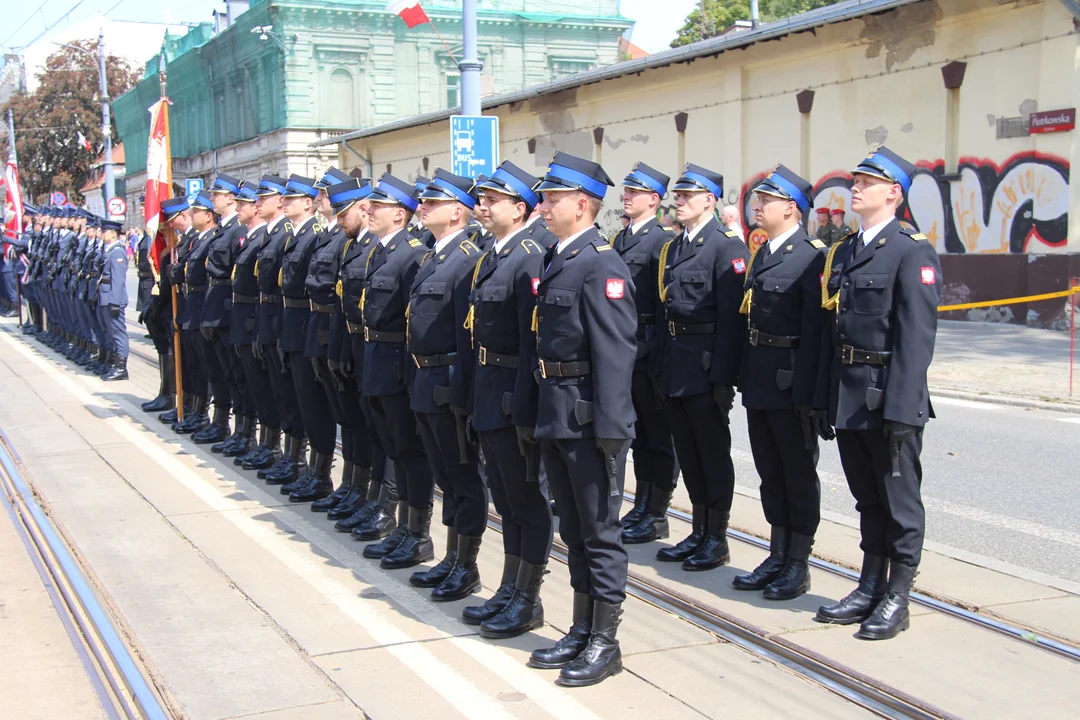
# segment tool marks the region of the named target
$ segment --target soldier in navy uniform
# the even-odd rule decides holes
[[[707,570],[730,562],[726,533],[735,484],[729,418],[733,404],[745,333],[744,321],[739,313],[743,283],[749,259],[747,249],[734,230],[723,230],[714,216],[717,202],[723,197],[723,177],[718,173],[689,163],[674,186],[677,218],[686,230],[664,246],[660,260],[659,294],[663,309],[665,334],[651,360],[659,391],[665,398],[676,452],[692,505],[693,519],[692,534],[675,545],[657,551],[657,560],[682,563],[683,570]]]
[[[160,412],[171,409],[175,400],[175,370],[172,345],[173,339],[171,309],[171,297],[162,297],[162,271],[155,265],[152,250],[155,238],[144,232],[142,239],[138,244],[136,253],[138,270],[139,288],[136,308],[139,312],[138,321],[146,326],[158,356],[159,390],[156,397],[142,404],[142,409],[147,412]],[[158,262],[163,266],[167,263],[166,252],[162,252]]]
[[[230,339],[232,295],[232,272],[243,229],[237,215],[237,199],[241,181],[221,172],[209,190],[217,216],[221,217],[219,229],[207,252],[206,264],[208,287],[203,309],[201,330],[215,357],[229,390],[235,422],[231,435],[227,419],[223,426],[213,425],[202,434],[206,442],[214,442],[210,451],[232,457],[247,453],[254,443],[255,423],[254,401],[245,382],[241,360]]]
[[[426,249],[421,241],[408,235],[407,224],[419,205],[417,188],[387,173],[382,176],[376,188],[367,198],[371,204],[369,229],[378,239],[377,245],[368,256],[365,289],[360,303],[365,337],[361,392],[369,401],[370,417],[394,466],[395,485],[384,484],[386,492],[378,508],[366,522],[353,530],[353,537],[364,540],[383,538],[381,542],[364,547],[364,557],[383,559],[398,547],[412,531],[414,536],[427,535],[426,529],[421,527],[423,513],[410,513],[408,492],[413,487],[430,487],[432,470],[420,440],[415,416],[408,403],[414,366],[406,347],[407,309],[412,282]],[[424,562],[434,557],[429,538],[427,543],[418,543],[408,559]],[[416,501],[422,510],[423,498]]]
[[[247,470],[268,468],[280,459],[281,418],[274,397],[266,361],[255,355],[257,317],[259,305],[259,289],[256,267],[259,255],[267,239],[266,224],[258,214],[256,193],[258,184],[244,180],[236,196],[238,221],[242,224],[232,271],[232,298],[229,340],[239,355],[245,387],[250,394],[259,424],[259,442],[245,454],[240,446],[224,454],[234,456],[233,462]]]
[[[559,508],[560,534],[568,549],[571,586],[574,590],[573,626],[553,647],[534,650],[529,661],[531,667],[560,668],[559,685],[583,686],[597,683],[622,670],[621,651],[616,636],[625,597],[628,558],[621,540],[621,464],[634,433],[634,409],[625,383],[632,376],[636,353],[637,313],[634,300],[635,288],[628,267],[593,226],[608,187],[614,185],[601,166],[558,151],[537,190],[542,196],[540,207],[549,230],[558,238],[558,244],[546,252],[544,267],[538,280],[536,320],[538,368],[538,385],[529,399],[534,433],[524,433],[522,442],[539,441],[552,493]]]
[[[503,574],[496,593],[482,605],[463,608],[462,617],[466,624],[479,625],[484,638],[511,638],[541,626],[545,617],[539,594],[552,541],[552,519],[548,502],[539,485],[539,449],[536,443],[518,442],[518,427],[532,422],[525,401],[533,395],[536,340],[531,326],[545,249],[529,237],[525,222],[540,200],[532,189],[539,180],[507,160],[498,167],[491,178],[478,185],[482,215],[493,236],[493,246],[480,260],[472,277],[470,322],[476,365],[471,406],[471,424],[479,437],[492,498],[502,520]]]
[[[310,261],[323,230],[315,215],[315,203],[318,193],[314,180],[294,174],[289,178],[283,198],[284,211],[294,229],[283,250],[279,280],[283,297],[283,308],[279,349],[291,377],[310,446],[310,454],[306,472],[293,481],[282,485],[280,492],[289,496],[290,502],[309,501],[326,497],[333,489],[331,473],[337,434],[336,428],[324,387],[316,376],[315,368],[304,352],[308,326],[312,313],[305,283],[307,278]]]
[[[481,588],[476,560],[487,521],[487,498],[474,445],[469,441],[467,423],[474,367],[468,323],[470,280],[480,252],[466,228],[475,201],[470,193],[474,181],[439,169],[420,197],[425,225],[433,234],[436,243],[424,257],[411,284],[407,344],[413,363],[410,405],[416,416],[417,428],[435,480],[452,503],[444,505],[443,523],[453,525],[457,535],[457,558],[451,567],[412,577],[413,584],[433,588],[431,596],[434,601],[459,600]],[[432,558],[430,529],[434,485],[432,476],[409,476],[409,534],[399,547],[383,559],[384,567],[408,567]],[[453,515],[447,515],[447,507],[453,507]]]
[[[127,248],[120,235],[122,223],[109,220],[102,220],[98,223],[102,229],[105,246],[104,262],[98,288],[98,312],[101,323],[105,327],[109,350],[115,360],[112,369],[101,378],[108,381],[129,379],[126,366],[129,349],[125,315],[128,299],[126,284],[128,265]]]
[[[194,412],[188,420],[178,425],[176,432],[183,434],[192,434],[193,440],[204,443],[202,432],[212,425],[227,428],[231,402],[231,396],[224,371],[219,365],[210,340],[202,329],[202,317],[208,285],[207,258],[211,245],[218,233],[219,218],[214,210],[212,198],[206,192],[200,192],[191,203],[193,223],[198,233],[187,254],[184,266],[185,314],[182,328],[190,334],[195,350],[195,359],[208,379],[214,406],[214,414],[212,423],[206,411],[208,407],[204,405],[201,412]]]
[[[842,624],[861,622],[858,637],[871,640],[890,639],[909,627],[909,596],[921,557],[926,517],[921,497],[921,455],[923,427],[933,413],[927,386],[927,371],[933,355],[942,280],[937,252],[921,233],[905,228],[895,216],[911,186],[917,167],[884,147],[877,147],[853,170],[852,211],[860,216],[862,229],[830,247],[823,279],[823,306],[830,311],[825,334],[826,350],[832,354],[823,386],[828,398],[829,421],[834,425],[842,465],[860,516],[861,545],[864,555],[858,588],[836,604],[819,608],[817,621]]]
[[[340,299],[342,314],[332,319],[327,354],[327,366],[332,375],[336,376],[345,388],[345,396],[356,396],[371,445],[371,466],[366,484],[363,469],[354,472],[354,481],[351,489],[327,514],[339,532],[351,532],[371,521],[381,507],[388,507],[390,512],[379,515],[383,527],[395,521],[396,508],[392,506],[391,495],[396,496],[396,484],[382,441],[372,417],[369,398],[360,392],[365,349],[362,301],[365,297],[366,280],[371,253],[381,245],[368,228],[370,203],[369,198],[374,189],[370,178],[350,179],[327,188],[328,197],[347,238],[341,253],[336,291]],[[371,537],[381,537],[384,529],[372,526]]]
[[[637,418],[632,448],[636,488],[634,507],[623,519],[623,542],[637,544],[669,537],[669,527],[666,515],[679,475],[667,413],[648,372],[649,358],[665,331],[658,305],[657,284],[660,252],[673,235],[656,220],[657,209],[667,190],[670,177],[642,163],[637,163],[623,181],[623,207],[630,224],[612,238],[612,245],[630,269],[636,290],[635,301],[638,313],[637,358],[631,383],[631,392]]]
[[[747,316],[748,334],[742,364],[740,387],[755,466],[761,479],[760,498],[766,519],[771,527],[769,556],[753,572],[733,578],[735,590],[763,590],[765,600],[787,600],[800,596],[811,588],[808,561],[820,518],[820,486],[817,470],[819,429],[827,439],[832,436],[823,413],[814,410],[822,404],[815,401],[820,359],[820,335],[825,313],[820,306],[820,280],[825,258],[825,243],[808,235],[802,223],[813,204],[813,185],[781,164],[752,189],[755,194],[752,206],[756,225],[768,233],[769,240],[753,255],[745,282],[741,312]]]
[[[257,329],[253,350],[256,356],[267,363],[274,400],[281,417],[281,428],[285,435],[285,451],[279,460],[270,466],[258,470],[258,477],[263,478],[270,484],[283,485],[294,481],[306,472],[306,432],[295,389],[285,354],[280,351],[279,341],[282,329],[281,267],[285,248],[293,239],[293,224],[285,218],[283,210],[283,197],[287,190],[287,180],[273,175],[263,175],[256,193],[258,214],[267,223],[265,239],[257,261],[255,273],[260,289]]]

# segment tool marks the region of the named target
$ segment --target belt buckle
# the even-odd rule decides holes
[[[748,341],[751,346],[755,347],[758,345],[759,337],[759,330],[756,328],[750,328],[749,333]]]
[[[542,379],[547,379],[548,377],[546,367],[546,363],[543,359],[539,359],[539,365]]]
[[[673,338],[677,335],[675,330],[676,324],[674,321],[668,320],[667,324],[669,333]]]
[[[479,364],[486,366],[487,364],[487,348],[481,345],[479,349]]]
[[[414,363],[418,369],[422,367],[418,359],[417,355],[413,354],[412,357],[414,361]]]
[[[369,334],[369,330],[366,324],[363,328],[363,334],[365,341],[370,341]]]
[[[309,310],[313,312],[316,310],[315,306],[316,304],[313,300],[309,299]]]
[[[854,347],[849,345],[843,345],[841,348],[841,363],[850,365],[854,363]]]

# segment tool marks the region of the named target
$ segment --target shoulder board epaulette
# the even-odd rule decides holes
[[[419,239],[415,238],[410,238],[408,241],[409,246],[414,248],[419,247],[423,244]]]
[[[732,229],[728,229],[723,231],[726,236],[729,237],[737,237],[738,233],[734,230]]]
[[[294,229],[294,227],[291,222],[286,220],[287,221],[283,221],[282,226],[283,226],[285,230],[292,232]]]
[[[611,251],[612,249],[610,245],[600,245],[594,244],[593,247],[598,253],[607,251]]]
[[[921,232],[902,230],[902,233],[909,236],[912,239],[916,241],[926,241],[929,239]]]
[[[470,255],[475,252],[480,252],[480,249],[468,239],[466,239],[461,241],[460,247],[466,255]]]
[[[823,241],[816,239],[810,239],[810,244],[815,248],[820,249],[824,249],[827,247]]]
[[[543,252],[539,245],[534,241],[530,239],[526,239],[521,243],[521,247],[524,248],[526,252],[530,254],[534,251],[539,252]]]

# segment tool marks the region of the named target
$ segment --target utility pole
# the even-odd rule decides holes
[[[482,65],[477,58],[477,19],[476,0],[463,0],[462,22],[463,26],[463,57],[458,65],[460,73],[462,96],[462,115],[469,116],[477,116],[482,115],[480,97],[480,78]]]
[[[99,78],[102,108],[102,131],[105,143],[104,164],[106,217],[109,213],[108,208],[110,202],[115,195],[115,184],[111,137],[110,101],[108,94],[103,29],[99,33],[98,53],[99,57]]]

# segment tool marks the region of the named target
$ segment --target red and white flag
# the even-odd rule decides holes
[[[81,132],[77,132],[77,138],[80,145],[82,145],[87,152],[94,152],[91,144],[85,136]]]
[[[147,177],[145,189],[144,212],[144,221],[147,232],[153,239],[150,250],[150,257],[155,269],[160,269],[161,256],[167,245],[161,221],[161,202],[171,197],[171,161],[169,149],[168,126],[168,99],[162,98],[149,109],[151,116],[151,126],[146,165]]]
[[[424,10],[421,6],[418,0],[392,0],[386,5],[386,10],[393,12],[401,17],[409,28],[430,22],[429,18]]]
[[[14,239],[19,237],[23,230],[24,209],[19,185],[17,164],[14,147],[9,154],[3,183],[7,188],[6,199],[4,236]]]

